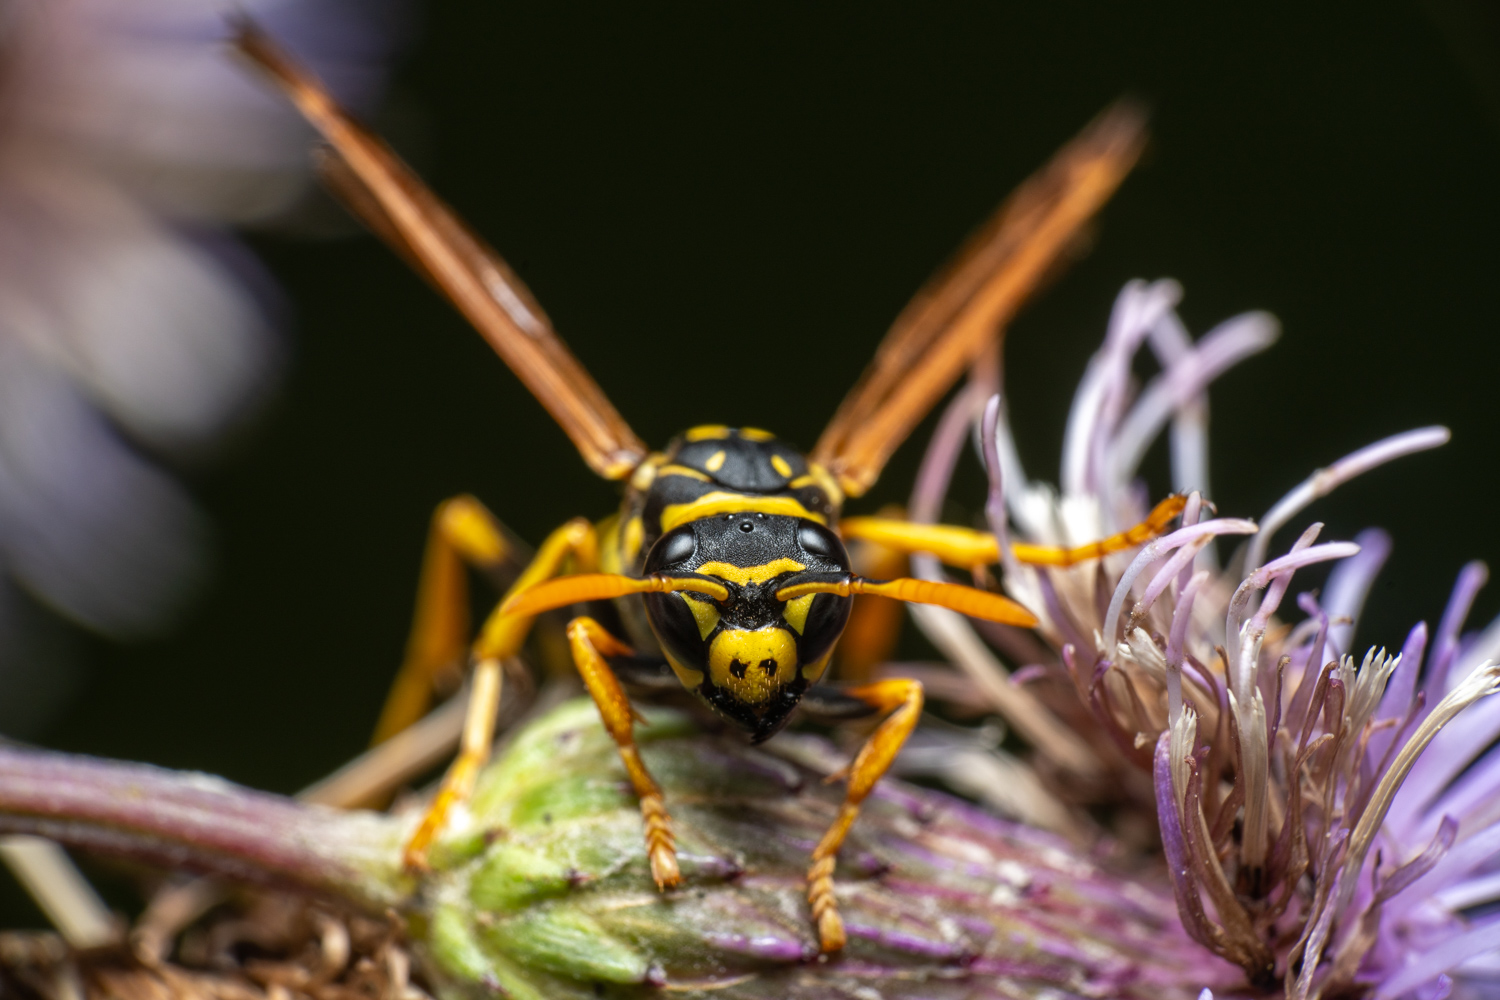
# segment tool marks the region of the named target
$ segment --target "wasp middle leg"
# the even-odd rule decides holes
[[[836,677],[847,683],[865,683],[872,679],[877,666],[890,658],[897,645],[905,612],[901,602],[873,596],[855,597],[847,624],[835,650]],[[908,575],[908,552],[866,541],[850,546],[849,552],[856,574],[871,579],[889,579]],[[887,507],[877,516],[883,521],[904,523],[900,507]]]

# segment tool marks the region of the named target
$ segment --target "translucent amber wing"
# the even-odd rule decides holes
[[[1135,106],[1123,102],[1108,109],[1006,200],[986,224],[965,245],[954,260],[921,289],[896,320],[861,379],[844,400],[810,456],[834,473],[848,494],[858,496],[873,484],[892,452],[1009,321],[1029,295],[1063,259],[1084,226],[1113,193],[1140,155],[1145,136],[1143,115]]]
[[[570,437],[591,468],[610,480],[626,477],[645,455],[647,450],[557,334],[546,315],[517,276],[496,253],[466,227],[384,143],[345,114],[319,81],[248,23],[237,34],[237,47],[280,86],[331,147],[321,162],[325,179],[354,213],[436,286],[470,321]]]

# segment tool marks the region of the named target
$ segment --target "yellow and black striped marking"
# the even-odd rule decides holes
[[[620,564],[624,572],[639,571],[646,554],[661,535],[691,521],[740,512],[760,513],[808,519],[831,527],[836,522],[844,498],[831,474],[765,430],[705,424],[686,431],[663,452],[650,455],[632,476],[623,507]],[[640,529],[631,525],[638,517]]]
[[[703,577],[727,588],[729,599],[720,601],[693,592],[648,594],[645,599],[650,625],[666,659],[682,683],[718,713],[748,729],[754,742],[765,740],[781,728],[809,685],[819,679],[848,617],[851,599],[837,594],[810,594],[790,602],[777,599],[777,592],[798,580],[848,576],[849,558],[837,536],[817,520],[750,509],[692,519],[672,528],[652,547],[643,569],[646,574],[665,574],[677,578]]]

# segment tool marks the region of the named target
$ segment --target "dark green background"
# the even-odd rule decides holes
[[[1361,640],[1398,644],[1415,618],[1434,619],[1463,560],[1499,559],[1496,304],[1500,268],[1494,28],[1481,7],[1382,3],[1325,9],[1261,4],[1195,16],[1192,6],[1059,4],[874,7],[757,4],[657,7],[448,0],[430,4],[395,78],[389,122],[429,179],[516,267],[623,413],[653,445],[697,421],[750,422],[809,446],[906,298],[1011,188],[1115,96],[1133,92],[1155,108],[1151,155],[1105,213],[1097,248],[1015,324],[1006,350],[1012,406],[1030,473],[1053,480],[1067,403],[1120,285],[1131,277],[1177,277],[1188,291],[1181,311],[1196,335],[1236,311],[1264,307],[1283,320],[1282,343],[1224,377],[1212,393],[1215,497],[1224,512],[1255,517],[1312,469],[1389,432],[1438,421],[1455,429],[1455,443],[1361,479],[1314,509],[1335,539],[1376,523],[1396,533],[1396,552],[1373,598]],[[428,514],[443,496],[472,490],[530,541],[570,515],[608,512],[614,488],[591,477],[561,434],[464,322],[370,238],[308,243],[262,236],[256,242],[296,310],[294,358],[282,393],[254,434],[196,484],[219,529],[219,577],[183,628],[162,640],[125,648],[88,640],[84,689],[40,741],[56,747],[218,772],[253,785],[291,792],[361,749],[402,647]],[[862,510],[904,495],[918,450],[908,445]],[[1167,488],[1161,455],[1154,458],[1154,495]],[[1483,618],[1500,608],[1493,593],[1480,600]],[[979,499],[973,473],[959,495]]]

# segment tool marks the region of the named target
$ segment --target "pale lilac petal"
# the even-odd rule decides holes
[[[1206,936],[1203,926],[1207,921],[1193,874],[1174,787],[1170,754],[1171,732],[1163,732],[1158,740],[1153,759],[1153,784],[1166,864],[1185,929],[1190,937],[1204,943]]]
[[[1428,810],[1460,773],[1489,748],[1496,739],[1500,739],[1500,699],[1491,699],[1463,713],[1434,738],[1432,747],[1414,765],[1408,785],[1414,793],[1409,806],[1413,813]]]
[[[1256,616],[1263,626],[1276,611],[1290,586],[1292,574],[1280,574],[1271,580]],[[1312,546],[1320,534],[1324,525],[1320,522],[1316,522],[1307,528],[1293,545],[1289,552],[1300,552]]]
[[[1126,285],[1116,300],[1104,346],[1092,359],[1075,395],[1065,431],[1063,461],[1060,481],[1065,494],[1082,495],[1094,488],[1107,438],[1113,429],[1108,409],[1122,398],[1129,376],[1130,360],[1158,317],[1175,306],[1181,295],[1181,288],[1175,282],[1161,281],[1151,284],[1133,280]]]
[[[1130,564],[1118,583],[1103,622],[1102,638],[1108,647],[1118,638],[1116,634],[1121,610],[1130,590],[1136,579],[1153,563],[1168,553],[1200,537],[1239,534],[1253,534],[1257,529],[1255,523],[1247,520],[1226,518],[1212,520],[1180,528],[1145,545]]]
[[[1018,452],[1011,427],[1004,392],[996,394],[999,399],[994,430],[994,444],[999,456],[999,470],[1006,487],[1004,492],[1008,513],[1022,528],[1035,527],[1026,521],[1028,513],[1025,501],[1036,488],[1027,477]],[[987,446],[981,438],[979,449],[981,462],[988,467],[985,452]]]
[[[1452,978],[1445,974],[1439,976],[1424,988],[1413,991],[1414,1000],[1449,1000],[1453,991],[1454,982]]]
[[[247,295],[241,273],[226,258],[188,240],[90,170],[35,163],[21,169],[12,157],[0,170],[0,307],[0,336],[14,338],[69,375],[99,407],[143,442],[172,453],[193,452],[217,438],[265,397],[280,361],[280,341],[261,305]]]
[[[1195,491],[1209,493],[1208,417],[1209,411],[1207,394],[1204,390],[1178,407],[1173,415],[1169,444],[1169,449],[1173,491],[1181,495]],[[1161,316],[1150,332],[1150,343],[1164,370],[1170,368],[1191,351],[1193,346],[1192,339],[1176,312],[1170,311]],[[1211,557],[1211,550],[1206,550],[1205,557]]]
[[[1276,532],[1312,502],[1353,478],[1394,459],[1440,446],[1450,440],[1451,434],[1446,427],[1427,427],[1406,432],[1389,437],[1343,457],[1325,469],[1320,469],[1276,503],[1261,520],[1262,532],[1248,544],[1244,571],[1248,574],[1260,565]]]
[[[1425,899],[1446,888],[1486,862],[1500,855],[1500,825],[1491,825],[1459,841],[1418,883],[1421,891],[1393,901],[1393,905],[1403,908],[1410,908],[1421,904]]]
[[[1468,750],[1475,762],[1455,780],[1436,803],[1436,808],[1445,813],[1451,813],[1462,820],[1468,830],[1500,823],[1500,753],[1490,748],[1477,748],[1471,743]],[[1451,750],[1461,757],[1465,749],[1448,748],[1438,743],[1440,749]]]
[[[1449,890],[1436,893],[1435,898],[1450,910],[1461,911],[1492,904],[1500,899],[1500,872],[1493,871],[1486,875],[1466,879]],[[1496,940],[1496,949],[1500,952],[1500,939]]]
[[[999,441],[1001,431],[1003,403],[1001,396],[997,393],[986,402],[981,424],[982,458],[989,486],[985,508],[987,522],[996,539],[1001,562],[1007,573],[1013,572],[1014,559],[1010,548],[1005,491],[1005,466]]]
[[[1445,816],[1441,822],[1437,833],[1428,846],[1415,858],[1403,864],[1382,881],[1373,900],[1378,904],[1398,895],[1431,871],[1452,847],[1456,837],[1458,824],[1452,817]]]
[[[1180,494],[1196,490],[1206,492],[1210,490],[1208,447],[1208,405],[1205,396],[1190,401],[1179,408],[1173,416],[1169,439],[1169,459],[1172,481],[1172,492]]]
[[[1415,953],[1407,965],[1376,986],[1374,995],[1377,1000],[1393,1000],[1455,968],[1468,959],[1496,949],[1500,942],[1500,915],[1493,916],[1477,922],[1467,931],[1449,938],[1424,952]]]
[[[398,28],[400,4],[386,0],[241,0],[235,5],[174,0],[134,0],[127,7],[111,0],[74,0],[66,4],[30,4],[29,13],[48,12],[34,27],[46,36],[46,48],[25,64],[25,85],[35,99],[19,102],[20,128],[69,142],[88,160],[105,164],[135,194],[173,217],[204,221],[249,221],[285,209],[307,185],[306,147],[311,131],[278,95],[226,54],[232,8],[248,13],[310,64],[344,101],[366,106],[380,85],[383,59]]]
[[[1326,585],[1323,606],[1335,622],[1330,629],[1330,641],[1340,653],[1350,653],[1359,616],[1373,581],[1392,551],[1390,535],[1375,527],[1358,533],[1353,541],[1361,547],[1358,554],[1342,562],[1331,571]],[[1341,616],[1351,620],[1346,625],[1336,622]]]
[[[1200,492],[1195,490],[1189,493],[1180,520],[1180,526],[1185,527],[1198,523],[1206,509]],[[1178,586],[1179,594],[1186,586],[1190,575],[1193,569],[1216,569],[1216,564],[1205,564],[1205,554],[1211,553],[1211,546],[1206,546],[1204,550],[1200,550],[1199,557],[1194,563],[1193,567],[1185,567],[1179,577]]]
[[[1175,363],[1151,382],[1123,420],[1110,445],[1110,484],[1120,484],[1132,477],[1149,448],[1173,413],[1199,396],[1208,384],[1234,364],[1270,346],[1278,336],[1279,326],[1271,315],[1256,312],[1234,317],[1207,333],[1188,355]],[[1195,482],[1183,485],[1201,490],[1206,484]]]
[[[956,462],[963,451],[970,427],[981,415],[986,402],[993,390],[987,386],[977,386],[972,382],[957,393],[944,410],[923,457],[909,500],[908,519],[918,523],[933,523],[938,520]]]
[[[1450,691],[1483,662],[1500,659],[1500,616],[1496,616],[1480,633],[1464,635],[1461,639],[1459,651],[1448,670],[1444,685],[1445,691]]]
[[[1427,629],[1425,623],[1418,623],[1409,633],[1403,645],[1395,672],[1389,680],[1377,714],[1378,719],[1401,719],[1407,714],[1416,690],[1416,681],[1422,666],[1427,640]],[[1369,759],[1380,761],[1396,735],[1393,729],[1372,736],[1369,747]]]
[[[1190,572],[1190,567],[1201,548],[1211,542],[1212,537],[1199,537],[1188,545],[1182,546],[1165,561],[1150,582],[1140,598],[1134,604],[1131,611],[1131,620],[1140,620],[1160,596],[1182,573]]]
[[[1193,606],[1199,591],[1212,575],[1209,571],[1200,571],[1191,578],[1178,597],[1172,620],[1168,644],[1165,654],[1169,703],[1168,717],[1170,726],[1176,725],[1182,706],[1181,672],[1187,628],[1192,619]]]
[[[1360,547],[1350,542],[1330,542],[1291,552],[1257,569],[1245,578],[1231,600],[1226,619],[1226,640],[1231,664],[1238,664],[1240,660],[1240,634],[1249,602],[1255,592],[1265,587],[1277,577],[1294,572],[1298,569],[1321,562],[1346,558],[1358,553]],[[1242,678],[1234,686],[1242,699],[1248,697],[1248,679]]]
[[[1447,676],[1459,650],[1459,636],[1477,595],[1487,582],[1489,573],[1486,563],[1476,560],[1468,563],[1462,568],[1446,606],[1437,632],[1434,638],[1431,663],[1424,687],[1428,694],[1428,704],[1435,704],[1447,690]]]
[[[312,133],[291,104],[230,55],[231,7],[197,0],[70,0],[5,6],[4,130],[0,130],[0,343],[6,399],[0,403],[0,542],[7,570],[29,591],[71,620],[123,637],[163,626],[203,582],[205,524],[188,496],[135,447],[190,458],[213,446],[266,399],[283,354],[270,281],[226,230],[228,224],[268,218],[292,204],[311,182],[306,152]],[[245,0],[240,6],[293,48],[346,99],[371,96],[392,38],[394,0]]]

